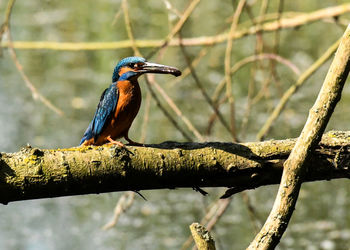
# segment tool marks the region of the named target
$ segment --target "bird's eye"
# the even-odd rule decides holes
[[[136,63],[132,63],[128,65],[131,67],[129,68],[136,68],[137,66],[137,64]]]

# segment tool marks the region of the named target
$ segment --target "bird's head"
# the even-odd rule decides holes
[[[112,82],[116,82],[121,78],[125,80],[129,79],[133,77],[137,77],[145,73],[171,74],[175,76],[180,76],[181,72],[177,68],[159,64],[147,62],[145,58],[139,57],[128,57],[121,60],[116,66],[114,70],[112,78]]]

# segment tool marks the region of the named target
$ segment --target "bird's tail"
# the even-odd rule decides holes
[[[93,138],[92,127],[92,122],[91,122],[85,132],[81,140],[79,145],[80,145],[85,142],[85,141],[90,139]]]

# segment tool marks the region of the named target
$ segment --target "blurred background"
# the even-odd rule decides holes
[[[86,1],[79,2],[46,0],[42,1],[17,1],[13,6],[10,22],[11,38],[8,32],[3,33],[0,66],[0,152],[15,152],[28,144],[41,148],[63,148],[77,146],[94,113],[101,94],[111,82],[113,69],[119,60],[135,54],[131,46],[106,48],[108,42],[129,40],[125,19],[127,10],[134,38],[147,44],[139,51],[151,61],[177,67],[185,73],[189,71],[187,59],[192,63],[204,91],[213,99],[215,93],[220,93],[216,105],[227,123],[230,124],[230,106],[227,101],[225,85],[221,93],[217,88],[225,75],[225,61],[227,50],[227,39],[208,46],[200,41],[228,33],[239,1],[123,1],[116,0]],[[0,249],[29,249],[181,249],[190,233],[188,226],[195,221],[200,221],[225,189],[207,189],[210,194],[204,197],[190,189],[142,191],[148,202],[136,195],[133,205],[120,218],[116,226],[108,230],[101,229],[113,216],[113,210],[122,193],[113,193],[18,202],[0,206]],[[235,135],[241,142],[258,140],[257,135],[286,90],[342,35],[350,18],[350,8],[348,4],[343,6],[344,11],[334,18],[320,15],[312,22],[306,21],[300,25],[269,31],[254,32],[239,39],[234,39],[232,50],[228,52],[233,66],[245,59],[261,54],[266,55],[262,60],[254,59],[243,65],[232,75],[232,90],[235,108]],[[158,143],[168,141],[201,141],[177,114],[169,103],[169,97],[205,141],[232,141],[232,135],[217,118],[191,74],[185,74],[180,79],[158,74],[154,79],[167,94],[167,98],[150,82],[160,102],[184,131],[178,131],[157,105],[148,88],[144,76],[139,80],[143,93],[143,105],[129,132],[130,138],[147,143]],[[278,249],[349,249],[350,241],[350,184],[347,179],[303,184],[295,213]],[[212,230],[218,249],[244,249],[253,238],[270,211],[278,186],[268,186],[236,195]],[[249,0],[244,7],[235,31],[243,31],[268,23],[281,24],[283,20],[303,20],[317,11],[346,4],[347,0],[307,1],[285,1]],[[266,135],[264,139],[282,139],[298,136],[321,86],[330,64],[327,59],[290,99],[286,107]],[[326,130],[348,130],[350,97],[350,88],[346,84],[343,95]],[[162,44],[191,4],[195,5],[181,29],[182,38],[194,38],[194,46],[185,46],[186,53],[178,46],[167,46],[159,51],[158,46]],[[8,1],[0,0],[0,22],[5,20]],[[66,48],[56,43],[49,48],[46,42],[69,42]],[[38,95],[45,97],[53,106],[42,100]],[[81,46],[79,50],[72,50],[74,45]],[[27,85],[36,87],[34,93]],[[28,79],[23,81],[23,72]]]

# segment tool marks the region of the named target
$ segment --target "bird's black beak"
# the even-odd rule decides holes
[[[139,66],[137,72],[146,73],[150,73],[167,74],[171,74],[177,77],[181,75],[181,71],[177,69],[177,68],[159,64],[147,62],[145,62],[145,63]]]

